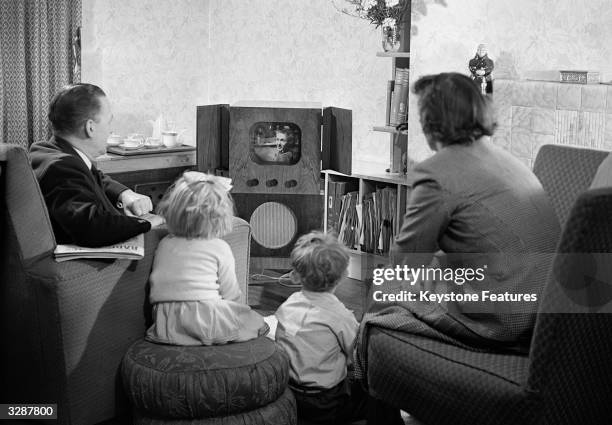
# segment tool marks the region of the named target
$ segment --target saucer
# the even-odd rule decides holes
[[[119,147],[126,150],[137,150],[142,148],[142,145],[136,146],[127,146],[124,144],[120,144]]]
[[[110,146],[118,146],[122,144],[122,142],[120,141],[107,141],[107,145]]]

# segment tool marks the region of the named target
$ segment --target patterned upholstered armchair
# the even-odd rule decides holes
[[[0,144],[0,241],[0,331],[4,341],[0,350],[0,402],[58,403],[59,424],[94,424],[120,415],[128,410],[119,375],[121,359],[130,344],[144,335],[149,310],[146,287],[156,245],[165,232],[161,229],[145,234],[145,258],[139,261],[119,260],[81,260],[58,263],[54,261],[52,253],[56,245],[45,204],[25,150],[15,145]],[[249,260],[250,226],[236,217],[233,232],[226,236],[236,258],[237,275],[245,295]]]
[[[579,195],[588,189],[597,171],[598,167],[610,152],[572,146],[554,145],[544,145],[539,150],[535,161],[533,170],[549,197],[562,227],[563,227],[569,215],[572,206]]]
[[[603,424],[612,423],[612,363],[610,359],[612,355],[612,240],[612,188],[589,191],[580,196],[570,214],[559,245],[553,269],[542,298],[529,356],[476,352],[432,340],[373,327],[369,332],[368,355],[370,361],[367,375],[370,393],[392,406],[406,410],[425,424],[445,425],[480,424],[503,425],[527,424],[548,425]]]
[[[563,225],[563,230],[553,267],[541,299],[529,356],[472,351],[429,339],[382,328],[369,327],[367,341],[367,383],[371,394],[390,408],[401,408],[426,425],[468,425],[477,424],[506,425],[525,424],[542,425],[607,424],[612,422],[612,300],[612,188],[587,190],[598,166],[609,152],[562,146],[542,146],[533,169],[542,182]]]

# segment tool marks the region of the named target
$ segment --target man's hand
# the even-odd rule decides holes
[[[119,202],[121,203],[125,213],[129,215],[141,216],[148,213],[152,211],[153,207],[151,200],[148,196],[143,195],[136,193],[129,189],[121,193],[119,197]]]
[[[485,70],[483,69],[478,69],[477,68],[476,73],[479,76],[483,76],[485,74]]]
[[[149,214],[145,214],[138,218],[140,218],[146,220],[151,223],[151,227],[154,228],[160,226],[165,223],[165,219],[162,217],[158,215],[147,213]]]

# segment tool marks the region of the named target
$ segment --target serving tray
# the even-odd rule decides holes
[[[196,147],[188,145],[182,145],[178,146],[172,147],[159,146],[161,147],[151,148],[145,147],[134,149],[135,148],[127,149],[120,146],[111,146],[107,147],[107,152],[110,153],[126,156],[141,155],[155,154],[159,154],[175,152],[185,152],[192,151],[196,150]]]

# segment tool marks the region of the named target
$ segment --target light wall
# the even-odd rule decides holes
[[[354,135],[353,159],[359,161],[388,164],[388,136],[371,131],[371,126],[383,124],[386,82],[390,77],[390,60],[374,56],[380,48],[378,31],[366,21],[343,15],[334,8],[331,0],[94,0],[83,0],[83,81],[99,84],[109,95],[114,105],[117,133],[152,132],[148,122],[163,112],[181,128],[186,129],[185,142],[195,144],[196,105],[211,103],[233,103],[239,100],[270,99],[315,102],[353,109]],[[558,69],[580,69],[601,70],[607,79],[612,79],[612,11],[607,0],[518,0],[511,2],[495,0],[413,0],[413,33],[411,41],[411,82],[423,75],[445,71],[467,72],[467,64],[479,43],[486,42],[495,64],[494,78],[514,80],[541,76]],[[409,154],[412,160],[422,160],[429,155],[416,115],[415,98],[410,96]]]
[[[82,81],[100,85],[107,94],[113,105],[115,123],[113,127],[114,131],[123,135],[134,132],[150,135],[153,127],[147,121],[153,120],[162,112],[180,129],[186,129],[186,141],[193,144],[195,140],[195,105],[208,102],[209,66],[209,8],[209,0],[175,0],[171,1],[121,0],[83,0],[82,37]]]
[[[412,21],[419,28],[411,40],[411,82],[422,75],[450,71],[468,73],[467,66],[468,60],[474,56],[477,45],[483,42],[489,46],[489,55],[495,62],[494,78],[502,79],[545,78],[556,75],[555,71],[562,69],[600,70],[606,80],[612,79],[612,10],[609,0],[521,0],[510,1],[490,0],[446,0],[446,5],[434,4],[433,0],[412,0],[420,4],[427,3],[427,14]],[[420,160],[430,155],[419,127],[415,98],[411,96],[409,124],[409,156],[415,160]]]
[[[355,160],[388,165],[389,135],[372,132],[371,126],[383,124],[385,111],[385,87],[391,73],[391,60],[375,57],[380,48],[380,33],[366,21],[341,14],[333,6],[331,0],[158,0],[83,0],[83,81],[98,84],[106,91],[114,106],[116,122],[115,131],[124,134],[135,132],[152,133],[148,122],[162,112],[175,121],[177,128],[186,128],[185,141],[195,145],[196,106],[211,103],[233,103],[239,100],[281,100],[319,102],[326,106],[338,106],[353,110],[353,156]]]

